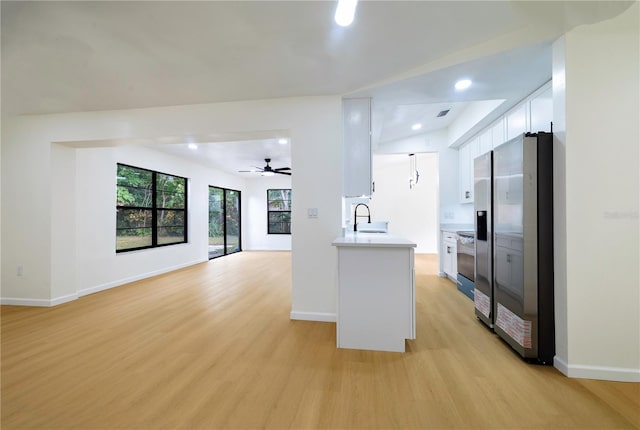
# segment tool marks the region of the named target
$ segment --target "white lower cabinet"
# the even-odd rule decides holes
[[[446,276],[455,281],[457,277],[457,234],[450,232],[442,232],[442,248],[441,253],[442,265],[442,269],[445,275]]]

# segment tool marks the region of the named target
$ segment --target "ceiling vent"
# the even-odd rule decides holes
[[[445,110],[443,110],[438,113],[437,116],[438,117],[442,117],[446,116],[449,112],[449,109]]]

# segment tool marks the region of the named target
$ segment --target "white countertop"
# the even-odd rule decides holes
[[[345,236],[336,238],[332,243],[333,246],[342,247],[416,247],[416,244],[404,238],[383,233],[350,233]]]

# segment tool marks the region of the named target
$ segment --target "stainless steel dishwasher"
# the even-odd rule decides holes
[[[457,267],[458,271],[457,278],[457,286],[460,291],[473,300],[474,296],[475,264],[475,260],[474,231],[458,231],[457,248]]]

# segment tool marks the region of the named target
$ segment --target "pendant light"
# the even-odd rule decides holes
[[[415,154],[409,154],[410,159],[409,170],[409,188],[412,189],[418,183],[419,177],[419,173],[417,169],[417,162]]]

